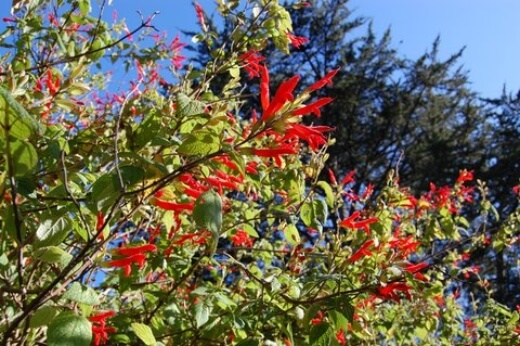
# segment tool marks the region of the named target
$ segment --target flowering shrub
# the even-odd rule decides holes
[[[13,53],[5,58],[0,72],[1,174],[0,290],[1,304],[0,329],[3,344],[96,345],[109,344],[184,345],[229,345],[464,344],[514,344],[517,340],[518,311],[510,311],[487,297],[487,282],[477,268],[463,268],[464,259],[474,248],[499,240],[503,247],[516,240],[509,235],[516,224],[513,217],[492,234],[484,227],[491,217],[484,184],[473,185],[472,172],[463,171],[453,187],[435,187],[421,197],[414,197],[391,176],[385,188],[376,194],[370,184],[354,191],[355,172],[322,172],[334,128],[309,125],[333,99],[312,94],[333,83],[337,68],[309,86],[300,85],[298,76],[289,77],[274,89],[261,51],[270,42],[286,53],[308,41],[293,34],[289,13],[275,0],[219,1],[219,12],[237,25],[226,47],[214,47],[203,7],[194,6],[201,32],[195,39],[212,51],[213,60],[200,70],[185,64],[180,39],[156,34],[152,15],[131,32],[123,22],[110,25],[92,11],[90,1],[64,2],[33,0],[20,3],[13,16],[4,19],[7,27],[0,40]],[[112,63],[125,64],[133,77],[121,91],[110,88]],[[257,98],[259,109],[248,112],[241,108],[243,97]],[[213,92],[208,84],[217,77],[228,81],[220,93]],[[258,95],[241,95],[244,83],[258,84]],[[474,300],[459,284],[471,280],[479,298]],[[464,207],[476,211],[479,226],[465,219]]]

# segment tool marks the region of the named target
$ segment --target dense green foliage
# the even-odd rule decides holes
[[[275,59],[292,59],[291,50],[307,40],[293,33],[302,30],[311,40],[306,46],[333,55],[327,36],[315,42],[306,2],[293,2],[294,24],[289,11],[276,0],[219,0],[218,11],[228,29],[217,33],[201,7],[195,4],[200,30],[193,39],[208,55],[193,66],[183,61],[181,40],[156,33],[153,15],[143,17],[140,27],[128,29],[123,22],[104,22],[105,1],[100,6],[88,0],[27,0],[19,2],[0,37],[2,52],[0,78],[0,189],[0,332],[2,345],[46,344],[61,345],[143,344],[148,345],[341,345],[408,344],[443,345],[464,344],[501,345],[517,343],[519,312],[493,300],[488,275],[468,262],[479,252],[498,253],[513,251],[520,220],[518,208],[511,207],[498,227],[489,189],[462,165],[470,165],[480,143],[441,168],[440,185],[430,185],[427,193],[417,194],[400,182],[415,171],[431,169],[428,159],[415,166],[404,155],[399,166],[389,150],[409,150],[411,159],[429,150],[429,144],[407,136],[411,127],[407,116],[417,116],[417,136],[439,136],[436,120],[446,125],[446,139],[459,130],[474,136],[473,117],[480,114],[463,89],[450,90],[465,82],[463,75],[450,72],[457,57],[439,63],[434,54],[410,65],[389,48],[389,36],[379,41],[370,32],[364,40],[352,43],[347,66],[340,57],[330,61],[316,57],[319,69],[310,75],[311,62],[303,61],[297,73],[282,74]],[[132,79],[112,82],[112,67],[124,65]],[[407,85],[418,106],[412,112],[405,103]],[[514,121],[503,101],[503,113],[496,113],[497,118]],[[394,73],[403,78],[402,84],[389,84]],[[341,34],[330,32],[336,43],[343,42]],[[360,129],[377,131],[360,138]],[[436,79],[430,87],[422,74]],[[383,87],[377,77],[385,70]],[[355,28],[362,22],[340,24]],[[365,155],[381,155],[369,162]],[[316,7],[325,18],[331,13]],[[392,131],[377,132],[385,125]]]

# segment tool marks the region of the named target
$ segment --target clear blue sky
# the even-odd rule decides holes
[[[473,89],[488,97],[499,96],[505,82],[508,90],[516,93],[520,87],[520,0],[350,0],[350,7],[356,16],[363,16],[372,19],[375,31],[380,34],[389,27],[392,29],[394,45],[400,53],[410,58],[416,58],[427,50],[437,35],[441,36],[440,55],[445,58],[466,45],[466,49],[461,62],[470,73]],[[125,17],[131,30],[140,20],[135,11],[140,9],[145,15],[157,10],[161,12],[153,23],[162,31],[167,31],[172,38],[182,29],[194,28],[197,20],[191,0],[112,0],[112,6],[107,9],[107,17],[116,9],[120,18]],[[214,9],[215,0],[197,0],[205,9]],[[9,6],[0,7],[3,17],[8,16]]]
[[[509,90],[515,93],[520,87],[520,0],[391,0],[351,0],[350,5],[355,15],[372,18],[375,31],[380,34],[389,27],[392,29],[393,43],[400,53],[410,58],[416,58],[426,51],[437,36],[441,36],[440,56],[444,58],[466,46],[465,52],[461,62],[468,71],[474,89],[487,97],[500,96],[504,82]],[[158,10],[162,13],[157,18],[156,24],[160,29],[168,31],[172,36],[181,28],[192,28],[196,22],[196,17],[190,0],[151,0],[141,1],[113,0],[113,6],[120,12],[120,16],[136,18],[135,10],[140,9],[148,13]],[[214,0],[197,0],[205,8],[213,8]]]
[[[465,46],[467,46],[461,61],[468,70],[474,89],[487,97],[499,95],[505,82],[508,89],[516,93],[520,87],[520,0],[514,0],[391,0],[350,0],[351,7],[357,15],[371,18],[376,32],[380,33],[391,26],[394,45],[398,51],[410,58],[416,57],[425,52],[437,35],[441,36],[440,56],[445,57]]]

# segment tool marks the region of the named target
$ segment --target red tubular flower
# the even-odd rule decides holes
[[[333,70],[326,74],[323,78],[316,82],[306,89],[306,92],[310,93],[311,92],[319,89],[325,86],[326,85],[332,85],[332,78],[336,75],[340,68],[336,68],[338,69]]]
[[[195,245],[199,245],[206,244],[207,240],[207,239],[211,237],[211,233],[207,231],[201,231],[199,232],[192,233],[188,234],[185,234],[181,235],[179,240],[175,241],[174,244],[179,245],[183,245],[188,241]]]
[[[264,110],[268,109],[269,105],[270,94],[269,85],[269,73],[267,68],[265,65],[261,65],[260,70],[260,78],[261,76],[260,85],[260,91],[261,105]]]
[[[346,345],[347,343],[345,338],[344,329],[340,329],[336,334],[336,339],[340,345]]]
[[[131,256],[137,254],[141,254],[147,252],[153,252],[157,251],[157,247],[153,244],[147,244],[143,245],[134,247],[125,247],[119,248],[116,250],[117,254],[121,255],[122,256]]]
[[[412,298],[410,292],[411,287],[405,283],[399,282],[394,282],[378,288],[378,294],[380,297],[398,302],[400,302],[400,297],[398,292],[403,292],[408,299]]]
[[[100,323],[105,322],[106,319],[115,316],[115,311],[107,311],[94,315],[90,316],[89,319],[92,322],[98,322]]]
[[[206,191],[204,190],[200,190],[189,188],[185,188],[183,191],[185,194],[196,199],[197,198],[204,192]]]
[[[59,77],[53,78],[52,72],[49,68],[49,70],[47,70],[47,74],[46,85],[49,90],[49,93],[54,96],[58,91],[61,83],[61,81]]]
[[[415,279],[420,281],[427,282],[428,280],[420,271],[428,267],[429,265],[424,262],[420,262],[422,263],[414,264],[410,264],[406,266],[403,270],[413,274],[413,275]]]
[[[176,36],[170,43],[168,48],[171,53],[171,57],[170,60],[173,66],[178,69],[182,68],[182,63],[186,58],[187,57],[181,55],[181,53],[182,49],[187,45],[183,43],[180,40],[179,36]]]
[[[274,115],[284,106],[287,101],[293,101],[294,99],[292,94],[298,82],[299,82],[300,76],[294,76],[288,80],[281,83],[269,105],[268,109],[263,108],[262,120],[265,121]]]
[[[193,210],[194,206],[194,202],[186,203],[176,203],[162,200],[155,198],[152,202],[154,205],[164,210],[179,212],[185,211],[189,211]]]
[[[218,187],[220,191],[223,187],[225,187],[229,189],[234,190],[238,189],[238,186],[233,181],[224,179],[217,177],[211,176],[207,178],[206,177],[206,181],[213,186]]]
[[[243,67],[248,74],[249,78],[258,77],[260,76],[261,67],[260,62],[266,59],[256,51],[252,50],[245,53],[240,56],[239,60],[243,62]]]
[[[224,156],[219,156],[212,159],[212,161],[218,162],[223,164],[229,168],[236,171],[240,171],[239,170],[236,164],[232,161],[228,155],[222,155]]]
[[[330,127],[324,126],[306,126],[298,124],[292,124],[286,131],[283,141],[288,139],[297,138],[306,141],[309,145],[313,151],[317,151],[323,145],[327,143],[327,142],[323,133],[329,131],[333,130],[335,129]]]
[[[207,27],[206,25],[204,16],[204,12],[200,4],[196,3],[195,4],[195,9],[199,23],[204,31],[207,31]]]
[[[308,114],[315,114],[318,118],[322,115],[321,114],[320,108],[333,101],[333,99],[328,97],[324,97],[326,98],[321,98],[303,107],[292,112],[293,115],[298,116],[302,116]]]
[[[302,37],[296,36],[290,32],[286,32],[288,33],[286,34],[290,41],[293,46],[297,49],[298,49],[304,44],[310,41],[309,40],[309,39],[305,37]]]
[[[322,323],[324,318],[324,315],[322,311],[318,311],[317,316],[311,320],[311,324],[316,325],[318,325]]]
[[[262,157],[274,157],[282,155],[287,155],[294,154],[297,152],[293,145],[286,144],[280,146],[276,148],[265,148],[259,149],[253,148],[252,151],[253,154]]]
[[[254,161],[253,161],[246,163],[246,167],[245,169],[246,173],[251,174],[255,174],[255,175],[259,174],[258,169],[257,171],[258,162]]]
[[[250,237],[248,233],[243,230],[238,230],[235,234],[230,237],[230,240],[233,242],[234,246],[244,246],[249,247],[253,246],[254,242],[254,240]]]
[[[473,175],[473,171],[468,171],[464,169],[460,171],[459,176],[457,179],[456,184],[461,184],[465,182],[465,181],[469,181],[473,180],[474,176]]]
[[[369,225],[378,221],[378,217],[371,217],[367,219],[363,220],[356,221],[356,219],[360,216],[360,212],[356,211],[351,215],[347,218],[340,222],[340,226],[351,229],[356,229],[363,228],[366,233],[369,234],[370,232]]]
[[[374,185],[372,184],[368,184],[365,189],[361,197],[362,200],[364,200],[370,197],[373,193],[374,189]]]
[[[92,323],[93,345],[95,346],[104,345],[108,340],[108,333],[115,333],[116,329],[112,327],[106,327],[106,319],[114,316],[116,312],[112,311],[108,311],[96,315],[90,316],[89,319]]]
[[[337,186],[337,181],[334,173],[332,169],[328,168],[328,173],[330,182],[335,186]]]
[[[42,92],[43,88],[42,82],[41,79],[37,79],[36,82],[36,86],[34,87],[34,91],[38,92]]]
[[[374,245],[374,241],[375,240],[371,239],[367,241],[349,258],[349,262],[353,263],[363,257],[368,256],[368,257],[372,256],[372,254],[368,249],[372,246]]]
[[[404,268],[402,269],[410,273],[416,273],[428,267],[429,266],[427,263],[423,262],[416,264],[411,263],[409,264]]]
[[[128,277],[131,273],[131,265],[134,263],[138,264],[138,265],[141,269],[145,263],[146,257],[143,253],[139,253],[131,256],[119,259],[116,259],[108,261],[107,264],[108,267],[117,268],[123,268],[124,270],[125,276]]]
[[[100,210],[97,215],[96,230],[97,232],[101,231],[104,225],[104,215]]]
[[[389,242],[390,247],[396,251],[398,255],[402,258],[406,258],[412,253],[416,252],[417,247],[421,244],[417,241],[411,235],[405,238],[399,237],[395,238]]]
[[[342,185],[343,186],[355,181],[354,176],[356,172],[354,171],[356,170],[352,170],[344,177],[340,183],[340,185]]]

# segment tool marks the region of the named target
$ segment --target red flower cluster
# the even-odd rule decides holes
[[[349,259],[349,260],[352,264],[361,258],[367,256],[372,256],[372,254],[368,249],[374,245],[374,240],[370,239],[363,244]]]
[[[230,237],[230,239],[234,245],[235,246],[242,246],[249,247],[253,246],[254,242],[254,241],[245,230],[238,230],[235,234]]]
[[[174,242],[174,244],[179,245],[183,245],[187,242],[191,242],[193,244],[197,245],[201,245],[206,244],[207,240],[207,239],[211,237],[211,233],[208,231],[201,231],[199,232],[191,233],[189,234],[185,234],[181,235],[179,239]]]
[[[261,67],[260,63],[266,59],[256,51],[252,50],[245,53],[240,56],[239,60],[243,63],[242,66],[245,70],[250,78],[256,77],[260,77],[259,70],[260,72]]]
[[[109,267],[116,268],[123,268],[125,276],[128,277],[131,273],[132,268],[132,264],[135,263],[141,268],[145,265],[146,257],[145,252],[155,252],[157,249],[155,245],[151,244],[140,245],[142,246],[132,247],[122,247],[115,250],[116,254],[123,257],[115,259],[108,261],[105,265]]]
[[[377,291],[377,295],[381,298],[388,300],[392,300],[398,303],[400,302],[400,297],[399,292],[401,292],[405,295],[407,299],[411,299],[410,291],[412,287],[405,283],[401,282],[393,282],[380,286]]]
[[[35,91],[42,92],[43,90],[43,84],[44,82],[51,96],[55,96],[59,90],[60,84],[61,84],[61,80],[58,76],[54,77],[51,70],[49,69],[45,78],[41,78],[36,81]]]
[[[206,25],[204,16],[204,12],[202,8],[199,3],[194,3],[196,14],[200,25],[203,30],[203,31],[207,32],[208,30]]]
[[[366,234],[370,234],[370,230],[369,226],[370,224],[378,222],[378,218],[376,217],[371,217],[367,219],[361,220],[356,220],[360,217],[361,213],[358,211],[356,211],[353,213],[347,218],[340,222],[340,226],[351,229],[358,229],[363,228]]]
[[[114,333],[116,332],[115,328],[106,326],[106,319],[114,316],[116,312],[112,311],[105,312],[90,316],[89,319],[92,323],[93,345],[95,346],[104,345],[108,339],[108,333]]]
[[[309,42],[309,39],[305,37],[302,37],[296,36],[292,33],[291,32],[287,32],[287,36],[292,45],[297,49],[298,49],[303,45]]]

